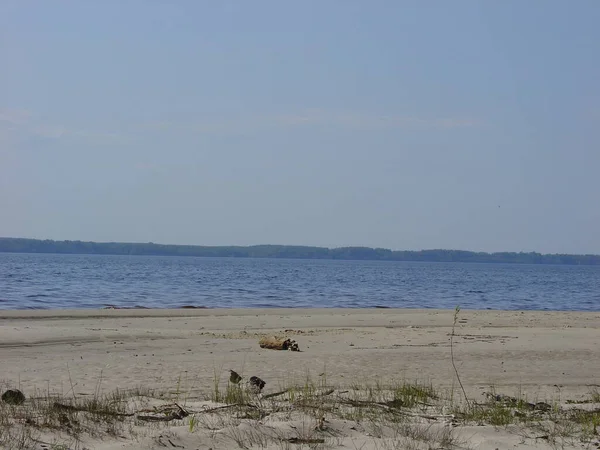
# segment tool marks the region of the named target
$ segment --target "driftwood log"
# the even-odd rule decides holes
[[[300,351],[298,345],[295,341],[290,339],[280,338],[273,336],[265,337],[260,339],[259,344],[261,348],[279,350]]]

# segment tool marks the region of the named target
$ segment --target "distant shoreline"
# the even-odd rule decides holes
[[[535,252],[496,252],[492,253],[455,250],[437,249],[414,251],[364,247],[349,247],[333,248],[306,246],[282,245],[223,246],[174,245],[148,243],[132,243],[77,241],[63,241],[0,237],[0,253],[63,254],[166,256],[256,258],[330,260],[408,261],[413,262],[457,262],[568,265],[600,265],[600,255],[556,254],[542,254]]]

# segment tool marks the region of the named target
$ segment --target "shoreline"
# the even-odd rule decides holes
[[[96,318],[119,317],[141,318],[154,317],[191,317],[224,316],[266,315],[266,316],[282,314],[314,314],[319,315],[335,313],[346,314],[368,314],[381,313],[385,311],[394,313],[401,312],[416,314],[427,312],[443,312],[454,311],[454,309],[400,308],[386,307],[346,308],[331,307],[317,308],[299,307],[301,308],[286,307],[276,308],[272,307],[240,308],[216,307],[189,307],[167,308],[127,307],[104,307],[102,308],[80,308],[70,309],[66,308],[46,309],[0,309],[0,319],[39,319],[62,318]],[[481,311],[479,310],[468,310],[463,311]]]
[[[78,318],[84,319],[99,318],[147,318],[229,316],[253,316],[260,315],[269,316],[285,314],[290,315],[325,315],[340,314],[349,315],[390,314],[394,315],[399,313],[412,315],[429,314],[454,314],[455,308],[402,308],[381,306],[371,307],[318,307],[312,308],[308,307],[255,307],[243,308],[182,306],[177,308],[118,307],[66,309],[61,308],[45,309],[0,309],[0,320],[7,319],[33,319]],[[580,310],[533,310],[473,309],[460,308],[460,314],[524,314],[535,315],[539,314],[568,316],[579,315],[596,315],[600,319],[600,311]]]

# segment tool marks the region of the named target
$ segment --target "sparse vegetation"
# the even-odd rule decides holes
[[[567,408],[542,402],[530,403],[526,399],[497,394],[492,390],[483,402],[459,402],[427,383],[399,381],[337,387],[327,385],[327,376],[320,376],[316,381],[307,376],[303,383],[290,385],[275,392],[257,394],[248,390],[244,385],[228,382],[222,389],[220,377],[215,373],[214,386],[200,400],[186,404],[172,403],[173,397],[150,390],[116,391],[104,395],[98,388],[92,396],[44,394],[35,393],[19,406],[0,403],[0,447],[12,450],[31,448],[34,443],[44,442],[44,436],[54,435],[53,448],[76,449],[85,437],[115,438],[124,435],[131,436],[161,427],[180,426],[190,433],[205,433],[212,438],[224,440],[239,448],[307,448],[324,450],[337,447],[344,432],[340,424],[350,421],[375,443],[371,446],[379,449],[413,448],[458,448],[456,429],[463,425],[491,425],[497,427],[510,427],[526,438],[541,438],[554,445],[563,445],[570,440],[588,442],[597,437],[600,423],[600,409]],[[181,385],[175,389],[175,399],[190,397],[181,393]],[[285,421],[291,425],[285,429],[272,424]],[[596,394],[591,393],[589,403],[597,401]]]
[[[460,313],[460,306],[456,305],[453,319],[453,323],[450,338],[450,342],[451,362],[456,375],[457,380],[461,388],[466,403],[469,408],[470,404],[465,390],[463,385],[457,368],[455,363],[454,352],[454,343],[455,331],[459,313]]]

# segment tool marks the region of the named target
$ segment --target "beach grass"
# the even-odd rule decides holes
[[[326,375],[313,378],[306,377],[302,383],[284,386],[275,391],[257,393],[248,389],[242,384],[234,384],[217,376],[214,385],[206,391],[182,392],[181,386],[162,392],[145,388],[104,393],[98,389],[90,396],[35,392],[21,405],[0,404],[0,447],[12,450],[30,449],[42,443],[53,449],[84,449],[83,443],[91,438],[112,439],[135,439],[159,428],[182,427],[190,434],[204,433],[214,439],[239,448],[305,448],[318,449],[337,448],[346,433],[365,436],[375,449],[465,448],[468,443],[461,441],[461,428],[469,425],[500,427],[527,438],[541,439],[558,447],[568,442],[590,442],[597,437],[600,424],[600,409],[583,409],[577,406],[597,404],[597,391],[590,392],[589,398],[566,407],[556,402],[530,402],[526,399],[499,394],[492,387],[484,401],[466,401],[451,392],[438,389],[426,382],[397,380],[339,386],[328,385]],[[285,423],[292,425],[287,427],[274,425]]]

